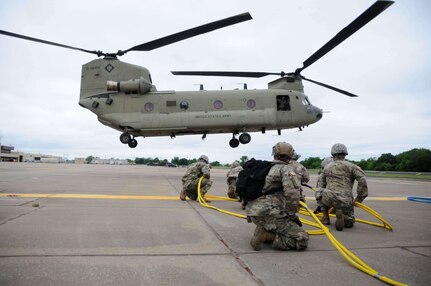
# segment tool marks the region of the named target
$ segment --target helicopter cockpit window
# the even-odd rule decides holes
[[[280,95],[276,97],[277,103],[277,110],[280,111],[287,111],[291,110],[290,105],[290,100],[289,96],[285,95]]]
[[[187,110],[189,107],[189,105],[187,101],[181,101],[179,105],[180,109],[185,110]]]
[[[308,99],[308,98],[305,97],[302,101],[303,105],[307,106],[310,105],[311,105]]]

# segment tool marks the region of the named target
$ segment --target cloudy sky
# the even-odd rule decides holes
[[[0,136],[2,145],[12,145],[19,151],[66,156],[70,159],[92,155],[107,158],[156,157],[170,159],[175,157],[195,158],[202,154],[208,154],[211,161],[230,162],[243,156],[271,159],[271,147],[278,141],[289,141],[304,159],[311,156],[326,157],[333,143],[341,142],[346,144],[350,153],[349,158],[357,160],[377,156],[383,153],[395,154],[415,148],[431,148],[431,2],[426,0],[399,0],[371,22],[302,73],[305,76],[358,94],[360,98],[351,98],[305,81],[305,91],[312,103],[326,111],[322,120],[300,132],[296,130],[284,130],[279,137],[274,130],[265,134],[252,133],[252,141],[235,149],[228,147],[230,134],[208,135],[204,141],[198,136],[138,138],[138,148],[132,149],[118,141],[120,133],[99,123],[95,115],[78,105],[80,87],[81,65],[95,59],[94,55],[0,35]],[[149,68],[158,90],[198,90],[197,84],[204,84],[206,90],[242,88],[240,84],[246,82],[251,89],[266,89],[268,82],[274,80],[277,76],[252,79],[217,77],[188,77],[171,75],[171,70],[224,70],[285,72],[294,71],[306,59],[371,5],[373,0],[344,1],[280,0],[275,1],[231,0],[136,1],[86,0],[65,1],[45,0],[6,0],[0,2],[0,29],[90,50],[114,52],[197,26],[245,12],[251,12],[252,20],[182,41],[148,52],[130,52],[120,60]]]

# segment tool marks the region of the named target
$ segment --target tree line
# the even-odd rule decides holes
[[[391,153],[385,153],[377,158],[374,157],[358,161],[348,160],[365,170],[372,171],[392,171],[415,172],[431,172],[431,150],[422,148],[416,148],[393,156]],[[308,169],[319,169],[323,158],[317,157],[310,157],[300,162]]]
[[[130,160],[136,164],[140,164],[158,166],[166,166],[170,164],[172,164],[178,166],[187,166],[193,163],[197,162],[198,159],[196,158],[191,159],[175,157],[171,160],[169,161],[166,159],[153,158],[147,157],[149,158],[135,158],[135,160]],[[212,164],[210,165],[214,167],[218,167],[222,166],[227,167],[231,166],[231,163],[223,164],[218,161],[213,161],[209,163]],[[241,164],[247,161],[249,157],[245,156],[243,156],[238,160]]]
[[[391,153],[385,153],[376,159],[375,157],[358,161],[348,160],[359,166],[364,170],[373,171],[392,171],[415,172],[431,172],[431,150],[422,148],[416,148],[393,156]],[[159,166],[186,166],[191,164],[197,162],[197,158],[189,159],[185,158],[175,157],[171,160],[146,157],[148,158],[135,158],[134,160],[128,159],[129,163]],[[299,162],[308,169],[319,169],[324,158],[316,157],[310,157]],[[218,161],[214,161],[209,163],[215,167],[223,166],[228,168],[232,163],[223,164]],[[242,166],[249,158],[246,156],[241,156],[239,160]],[[94,157],[90,156],[85,159],[88,164]]]

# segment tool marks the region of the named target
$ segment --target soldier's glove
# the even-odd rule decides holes
[[[320,206],[319,205],[313,213],[316,214],[323,212],[322,211]]]
[[[298,216],[296,215],[295,215],[291,217],[291,220],[297,224],[298,226],[302,227],[302,224]]]

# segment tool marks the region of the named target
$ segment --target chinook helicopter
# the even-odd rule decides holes
[[[234,148],[252,141],[249,132],[265,132],[269,130],[277,130],[279,136],[282,129],[303,128],[322,119],[322,109],[312,105],[304,92],[302,81],[305,80],[351,97],[356,97],[357,95],[317,81],[306,78],[300,73],[361,28],[391,5],[394,1],[377,1],[305,61],[301,67],[292,72],[247,72],[225,71],[171,71],[175,75],[250,77],[258,78],[270,75],[276,75],[281,77],[268,83],[268,90],[248,90],[244,84],[244,90],[228,90],[206,91],[202,89],[197,91],[158,91],[147,68],[119,61],[118,57],[132,51],[150,51],[188,38],[253,19],[248,12],[206,24],[113,53],[84,49],[0,30],[0,34],[13,37],[93,54],[103,58],[94,60],[82,66],[81,84],[79,105],[93,112],[101,123],[121,132],[120,141],[134,149],[138,144],[136,137],[169,136],[173,138],[182,135],[201,134],[204,140],[208,134],[223,133],[231,133],[230,146]]]

